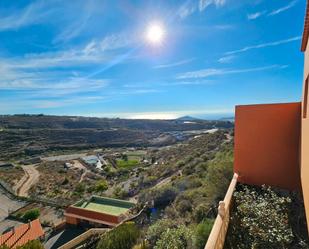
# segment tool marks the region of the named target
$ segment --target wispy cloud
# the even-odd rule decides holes
[[[254,20],[266,14],[266,11],[262,11],[260,12],[252,13],[247,15],[248,20]]]
[[[53,39],[53,43],[66,42],[71,40],[74,38],[75,38],[80,35],[80,34],[85,28],[89,19],[90,19],[91,15],[90,11],[83,14],[80,19],[80,20],[69,25],[65,28]]]
[[[296,5],[297,1],[298,0],[295,0],[291,2],[285,6],[282,7],[278,9],[274,10],[267,15],[272,16],[282,13],[280,12],[282,12],[286,11]]]
[[[248,20],[254,20],[258,18],[266,15],[269,16],[274,16],[279,14],[290,9],[291,8],[295,6],[298,0],[294,0],[292,1],[286,5],[280,8],[270,11],[266,11],[266,10],[253,13],[247,15]]]
[[[74,47],[68,50],[30,54],[12,57],[4,57],[0,58],[0,73],[2,76],[0,79],[0,89],[5,90],[28,90],[46,96],[52,95],[55,96],[62,96],[79,93],[92,92],[99,90],[107,86],[111,80],[107,79],[101,79],[97,76],[101,69],[99,68],[107,68],[111,66],[111,61],[114,65],[123,62],[127,57],[123,59],[123,51],[118,51],[119,48],[126,48],[129,42],[121,35],[114,34],[97,41],[92,41],[81,47]],[[90,66],[96,68],[95,72],[88,71]],[[75,70],[82,73],[85,68],[85,73],[77,74]]]
[[[211,76],[215,76],[233,74],[238,74],[252,72],[262,71],[274,69],[282,69],[288,67],[285,65],[269,65],[271,66],[260,67],[241,69],[222,69],[210,68],[194,71],[184,73],[177,76],[177,79],[187,79],[202,78],[206,78]]]
[[[301,38],[301,36],[295,36],[297,37],[292,37],[287,39],[275,41],[273,42],[264,43],[251,46],[247,46],[241,49],[232,51],[226,52],[227,55],[237,54],[238,53],[242,53],[250,50],[263,48],[267,47],[271,47],[280,45],[289,43],[300,40]]]
[[[12,58],[1,58],[0,67],[9,70],[32,70],[37,71],[41,69],[64,68],[79,66],[86,66],[98,64],[101,65],[105,63],[109,63],[123,54],[125,52],[118,52],[115,50],[122,48],[127,48],[134,43],[128,39],[122,34],[112,34],[100,40],[92,41],[81,47],[74,47],[69,50],[60,50],[53,52],[34,53]]]
[[[191,2],[191,1],[187,0],[189,1],[187,1],[179,7],[178,12],[177,10],[177,15],[182,19],[183,19],[189,16],[194,13],[197,9],[197,8],[196,4]]]
[[[224,63],[222,64],[226,63],[229,63],[236,57],[232,55],[228,55],[230,56],[225,56],[218,59],[219,64],[220,63]]]
[[[177,12],[177,15],[182,19],[183,19],[191,15],[197,11],[202,12],[208,8],[209,6],[213,5],[217,7],[221,7],[225,5],[226,4],[226,0],[199,0],[197,4],[196,1],[188,0],[185,3],[180,6]]]
[[[213,5],[217,6],[218,7],[223,6],[226,2],[226,0],[200,0],[199,3],[199,9],[200,11],[204,11],[208,6]]]
[[[35,1],[24,8],[19,10],[15,10],[12,14],[7,15],[0,18],[0,31],[8,30],[12,30],[31,25],[41,23],[42,21],[47,19],[53,13],[54,9],[50,8],[50,6],[45,2],[39,1]]]
[[[155,66],[153,67],[157,69],[164,68],[176,67],[182,65],[187,64],[195,60],[195,58],[189,58],[191,59],[180,60],[180,61],[167,64],[163,64]]]

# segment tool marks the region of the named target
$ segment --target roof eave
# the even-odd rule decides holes
[[[302,39],[301,50],[302,52],[306,51],[309,35],[309,1],[307,0],[306,12],[305,17],[304,27]]]

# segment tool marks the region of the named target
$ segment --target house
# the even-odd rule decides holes
[[[44,234],[44,232],[41,226],[39,219],[30,222],[26,224],[23,224],[19,226],[14,228],[10,231],[2,235],[0,235],[0,246],[5,245],[9,247],[10,248],[15,248],[19,246],[21,246],[32,240],[41,239],[43,238]]]
[[[88,156],[86,156],[81,158],[83,162],[89,166],[98,168],[98,169],[102,170],[102,167],[103,165],[98,156],[92,155]]]
[[[289,190],[295,190],[303,193],[308,230],[309,232],[309,112],[308,94],[309,70],[309,49],[308,45],[309,33],[309,4],[307,0],[307,5],[304,28],[301,47],[301,51],[305,53],[304,60],[303,93],[302,102],[270,104],[248,105],[236,106],[235,119],[234,170],[234,176],[228,189],[224,200],[219,203],[218,214],[206,245],[204,249],[222,249],[224,245],[227,230],[229,223],[229,215],[232,198],[235,187],[238,182],[256,186],[260,186],[264,184],[274,187]]]
[[[80,224],[88,225],[96,227],[103,226],[113,227],[117,225],[121,222],[128,217],[131,210],[135,205],[134,203],[127,201],[109,198],[96,196],[92,196],[89,200],[82,200],[68,207],[65,212],[66,223],[73,225],[82,225]]]

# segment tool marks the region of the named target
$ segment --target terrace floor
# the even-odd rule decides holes
[[[124,213],[128,211],[129,209],[125,207],[117,206],[109,204],[106,204],[98,202],[94,202],[90,201],[92,202],[84,202],[81,206],[81,208],[99,212],[106,213],[117,216]]]
[[[97,212],[102,213],[118,216],[125,213],[129,210],[134,206],[134,203],[133,203],[126,201],[115,199],[103,197],[93,196],[90,200],[86,200],[73,205],[74,206],[80,208]]]

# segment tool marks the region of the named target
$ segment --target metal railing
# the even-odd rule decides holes
[[[204,249],[223,249],[229,223],[230,215],[230,209],[233,193],[237,184],[238,174],[234,173],[234,175],[232,179],[228,189],[225,196],[224,200],[219,202],[218,213],[211,232],[210,234],[207,242]]]

